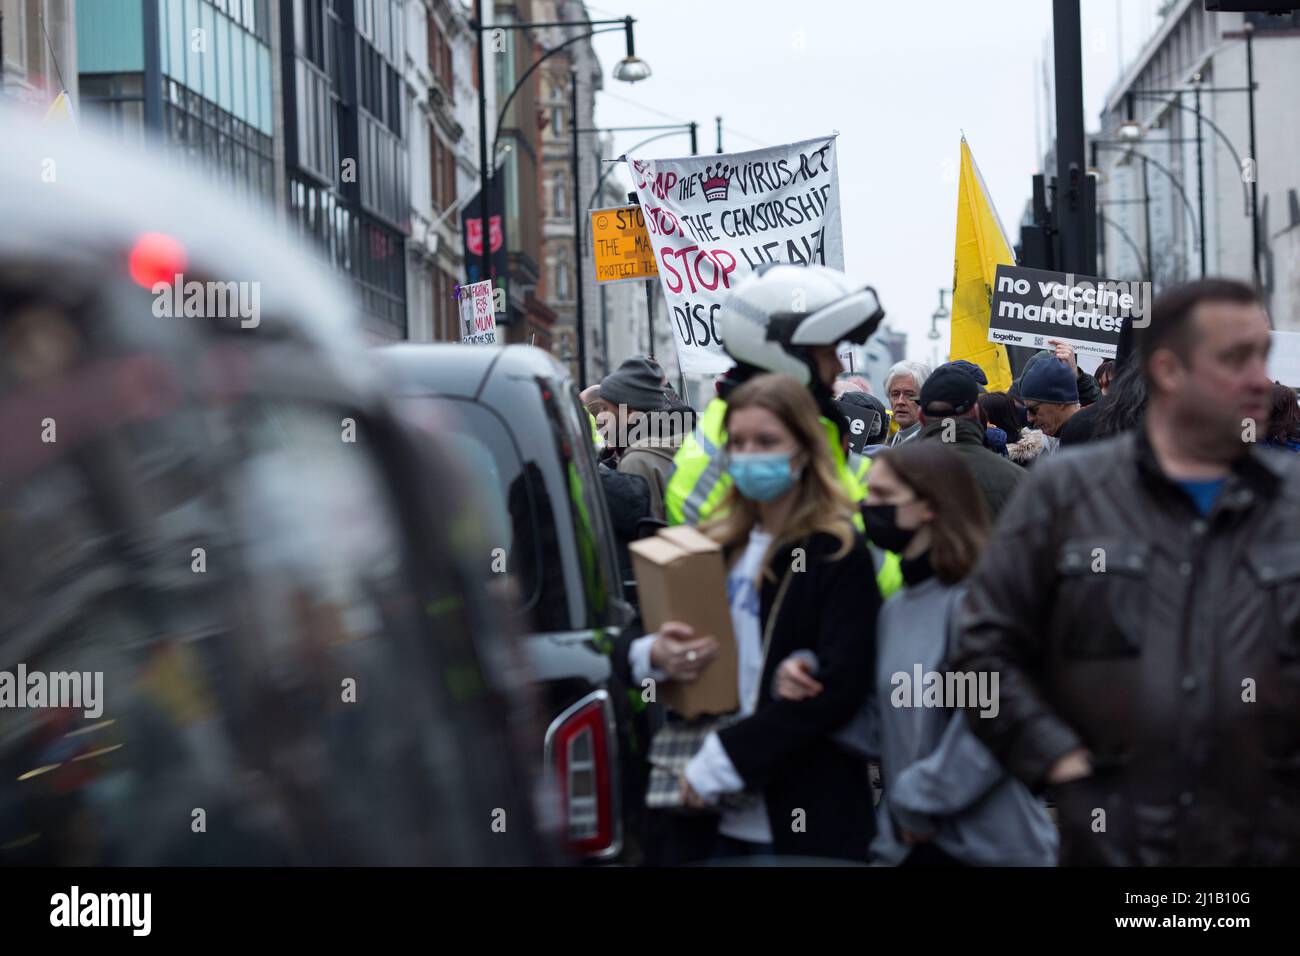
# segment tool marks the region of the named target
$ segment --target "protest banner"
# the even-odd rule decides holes
[[[460,286],[460,311],[462,323],[462,344],[496,344],[496,330],[493,282],[488,280]]]
[[[658,278],[658,270],[641,207],[636,205],[591,210],[590,214],[596,279],[598,283],[610,283],[651,280]]]
[[[778,262],[824,265],[843,270],[843,251],[835,141],[834,136],[740,153],[653,160],[627,158],[653,248],[672,324],[680,368],[686,374],[711,375],[721,373],[734,364],[724,351],[717,326],[718,310],[731,289],[761,263]]]
[[[1150,283],[1107,279],[1003,265],[998,265],[989,320],[989,341],[1038,348],[1049,348],[1049,340],[1061,341],[1073,346],[1076,352],[1097,354],[1109,358],[1115,357],[1120,331],[1127,320],[1140,327],[1149,322],[1151,297]]]

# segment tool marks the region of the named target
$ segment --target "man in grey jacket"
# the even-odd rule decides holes
[[[970,581],[958,669],[999,673],[1001,701],[997,716],[969,724],[1008,770],[1032,788],[1051,787],[1057,803],[1063,863],[1117,865],[1300,865],[1300,458],[1259,447],[1270,411],[1269,320],[1254,289],[1233,280],[1203,280],[1167,291],[1155,302],[1136,346],[1150,394],[1145,419],[1135,432],[1061,453],[1039,463],[1013,497]]]

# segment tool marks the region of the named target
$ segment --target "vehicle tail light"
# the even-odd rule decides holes
[[[563,839],[580,856],[605,857],[618,853],[621,838],[616,789],[616,743],[613,733],[613,714],[609,694],[602,690],[588,694],[555,719],[548,730],[546,740],[546,763],[560,795]]]

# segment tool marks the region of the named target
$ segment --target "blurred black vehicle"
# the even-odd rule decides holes
[[[528,346],[430,345],[405,344],[380,350],[411,415],[430,419],[433,432],[448,435],[449,452],[477,490],[489,546],[477,560],[495,573],[494,591],[527,631],[527,657],[551,721],[544,738],[545,767],[559,786],[562,833],[572,851],[587,859],[627,861],[625,809],[635,812],[645,788],[626,775],[636,756],[627,750],[642,745],[631,721],[639,693],[617,683],[607,656],[618,630],[631,616],[625,601],[607,505],[598,476],[589,420],[565,368],[546,352]],[[428,483],[430,498],[442,495],[434,480]]]
[[[550,860],[536,825],[540,781],[529,776],[524,746],[537,732],[528,713],[529,691],[476,567],[462,492],[439,451],[402,423],[377,390],[372,354],[354,337],[348,297],[267,220],[237,210],[202,184],[87,136],[56,136],[0,111],[0,223],[0,671],[102,673],[102,715],[86,717],[82,708],[0,708],[0,864],[521,864]],[[209,297],[203,314],[160,316],[180,277],[186,283],[256,283],[258,312],[218,317]]]

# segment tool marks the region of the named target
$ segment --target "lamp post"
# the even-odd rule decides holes
[[[1257,288],[1262,286],[1259,260],[1259,224],[1258,211],[1256,135],[1254,90],[1256,86],[1254,79],[1253,52],[1253,37],[1254,25],[1247,21],[1244,26],[1247,60],[1247,84],[1249,129],[1250,191],[1253,274]]]
[[[941,335],[937,328],[938,321],[950,319],[950,312],[945,303],[945,298],[949,291],[945,288],[939,288],[939,305],[931,315],[932,323],[928,338],[932,341],[931,364],[931,370],[940,364],[938,360],[938,348],[937,343]]]
[[[680,132],[690,132],[691,155],[697,155],[697,123],[693,122],[678,124],[582,128],[574,132],[583,134],[659,130],[663,131],[640,142],[625,152],[631,152],[655,140]],[[609,374],[608,328],[606,314],[606,297],[603,284],[601,290],[601,340],[603,344],[604,374]],[[581,265],[585,248],[580,217],[575,215],[575,260],[578,264],[578,282],[582,280]],[[648,320],[650,335],[649,355],[654,358],[653,319],[653,286],[647,283]],[[607,176],[612,168],[612,164],[601,172],[587,206],[589,208],[596,202]],[[579,170],[575,135],[573,174],[575,204],[577,199],[579,182]],[[585,317],[580,317],[576,325],[585,332]],[[628,196],[630,203],[637,204],[636,193],[632,193]],[[586,374],[584,367],[580,374]]]
[[[1246,194],[1247,213],[1251,220],[1252,252],[1252,271],[1256,287],[1262,287],[1259,259],[1259,227],[1257,177],[1258,160],[1256,148],[1255,107],[1255,91],[1257,87],[1254,76],[1253,59],[1253,24],[1246,22],[1243,27],[1246,50],[1247,83],[1245,87],[1207,87],[1202,85],[1200,73],[1194,75],[1192,91],[1195,95],[1195,105],[1190,107],[1181,103],[1181,94],[1188,91],[1184,89],[1153,89],[1127,94],[1131,98],[1150,99],[1195,115],[1197,124],[1198,179],[1203,179],[1201,149],[1201,126],[1208,126],[1225,145],[1244,174],[1248,168],[1232,142],[1220,128],[1201,111],[1201,94],[1247,93],[1248,103],[1249,145],[1249,180],[1242,183]],[[1205,271],[1204,220],[1202,214],[1202,275]],[[1130,118],[1121,127],[1131,126],[1140,132],[1141,127]],[[1175,99],[1165,99],[1172,94]],[[1133,113],[1130,104],[1129,117]],[[1203,184],[1199,190],[1203,195]]]
[[[1098,149],[1122,152],[1131,156],[1135,156],[1143,161],[1143,173],[1144,195],[1147,199],[1147,209],[1145,215],[1147,230],[1148,268],[1154,268],[1150,256],[1149,182],[1147,176],[1147,165],[1153,166],[1165,175],[1181,196],[1185,208],[1194,226],[1198,224],[1194,210],[1183,186],[1170,170],[1153,158],[1138,151],[1131,143],[1113,145],[1107,142],[1097,142]],[[1203,236],[1203,230],[1198,229],[1196,235]]]
[[[483,0],[475,0],[475,19],[470,25],[476,32],[479,91],[480,214],[482,219],[484,241],[481,256],[482,276],[490,278],[490,246],[487,240],[492,205],[491,201],[486,119],[486,100],[487,80],[484,51],[485,33],[497,30],[524,30],[557,27],[591,27],[596,28],[569,38],[544,52],[524,73],[506,98],[498,114],[493,143],[493,155],[506,113],[515,96],[542,62],[571,45],[598,34],[623,30],[626,40],[626,56],[614,67],[613,76],[616,80],[632,83],[649,78],[650,66],[636,56],[633,29],[634,19],[629,16],[620,19],[516,22],[489,25],[484,22]]]

